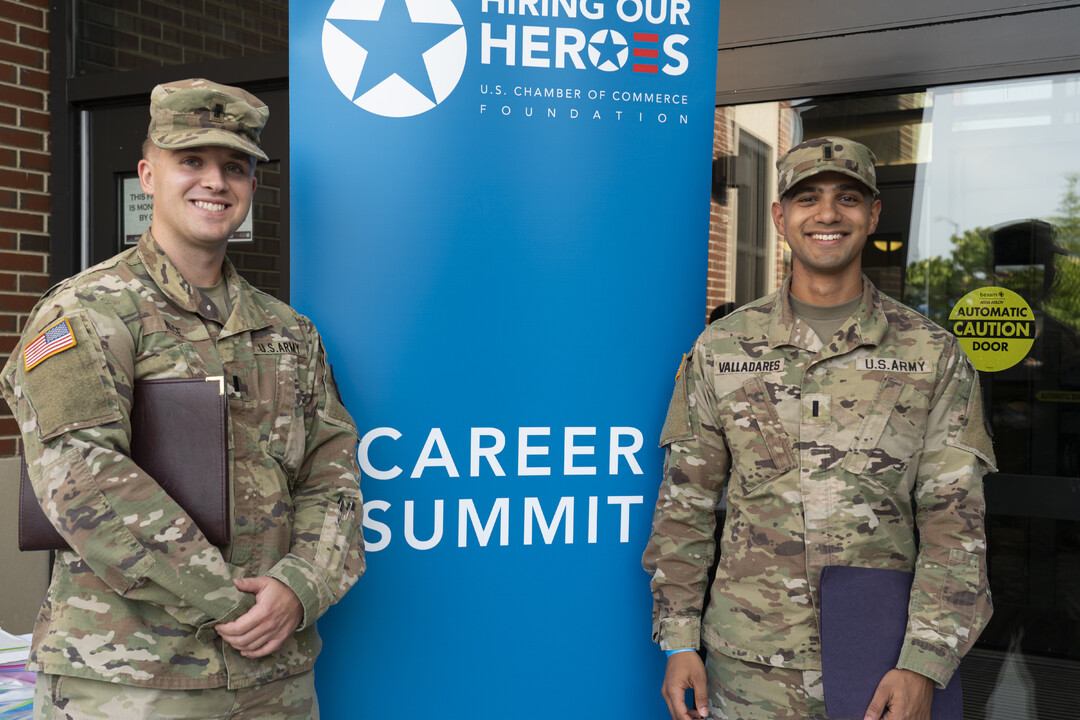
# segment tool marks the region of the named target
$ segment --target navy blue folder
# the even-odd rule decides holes
[[[905,571],[839,566],[824,567],[819,585],[823,679],[827,718],[837,720],[862,720],[881,678],[895,666],[901,651],[907,624],[908,610],[913,574]],[[956,672],[944,690],[935,689],[931,710],[931,720],[964,720],[960,673]]]

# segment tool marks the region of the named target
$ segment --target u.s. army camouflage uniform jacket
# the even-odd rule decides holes
[[[2,375],[3,391],[20,424],[31,481],[47,515],[74,551],[57,552],[51,582],[35,627],[29,668],[44,672],[160,688],[244,687],[296,674],[312,668],[321,644],[314,622],[353,585],[366,566],[357,521],[362,515],[356,458],[357,429],[338,396],[318,333],[310,321],[283,303],[249,286],[226,260],[225,275],[233,311],[227,322],[202,292],[188,284],[147,232],[137,246],[56,286],[39,303]],[[226,548],[211,546],[184,511],[128,457],[133,383],[138,379],[225,376],[228,398],[232,541]],[[234,620],[253,606],[253,596],[236,590],[231,579],[266,575],[286,583],[302,601],[304,615],[300,626],[278,651],[258,660],[243,657],[215,634],[214,624]],[[75,343],[26,370],[23,346],[62,318],[70,323]]]
[[[922,316],[879,293],[865,277],[862,303],[826,345],[792,312],[788,298],[790,277],[779,292],[750,304],[709,326],[698,340],[679,373],[661,442],[667,448],[665,472],[643,565],[653,578],[654,637],[664,649],[697,648],[701,640],[715,651],[752,662],[805,670],[820,669],[817,593],[820,570],[830,564],[915,571],[907,631],[898,667],[922,673],[943,686],[986,624],[992,610],[986,576],[982,474],[995,463],[984,421],[977,375],[951,335]],[[714,509],[727,487],[726,517],[709,604],[702,615],[708,572],[714,560]]]

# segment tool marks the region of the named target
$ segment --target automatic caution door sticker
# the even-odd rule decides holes
[[[996,372],[1010,368],[1025,358],[1032,348],[1035,335],[1035,325],[1033,313],[1024,299],[1013,291],[1000,287],[983,287],[969,293],[959,300],[952,310],[949,319],[949,328],[954,334],[978,371],[985,372]]]

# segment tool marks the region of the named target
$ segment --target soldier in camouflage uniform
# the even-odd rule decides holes
[[[151,122],[139,173],[143,189],[154,197],[152,225],[135,247],[54,287],[37,305],[2,375],[3,391],[19,422],[31,481],[47,516],[72,549],[56,553],[50,587],[37,621],[29,667],[39,672],[36,716],[52,718],[134,718],[156,710],[170,717],[318,717],[311,672],[321,645],[314,622],[354,584],[364,569],[356,426],[340,400],[320,337],[310,320],[248,284],[225,257],[226,241],[247,215],[255,185],[254,161],[267,159],[258,143],[269,109],[246,91],[198,79],[157,86],[151,95]],[[185,512],[129,456],[133,386],[138,379],[224,376],[227,387],[232,539],[225,548],[211,545]],[[49,341],[45,353],[30,350],[39,338]]]
[[[825,565],[846,565],[914,571],[906,637],[896,668],[883,677],[865,718],[928,718],[933,686],[943,687],[990,617],[991,605],[986,575],[982,476],[995,462],[983,415],[977,374],[951,334],[878,291],[861,272],[861,251],[880,214],[873,154],[859,143],[836,137],[806,141],[779,159],[778,202],[772,206],[773,223],[792,249],[792,271],[778,292],[751,303],[710,325],[697,341],[680,370],[662,436],[667,462],[643,565],[652,576],[655,639],[669,655],[663,693],[675,720],[697,717],[733,719],[824,718],[818,619],[818,579]],[[714,509],[726,489],[727,517],[716,548]],[[715,577],[705,606],[707,576],[715,562]],[[692,687],[695,708],[687,709],[683,694]],[[707,669],[695,650],[706,648]]]

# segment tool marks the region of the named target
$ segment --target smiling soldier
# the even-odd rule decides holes
[[[133,248],[57,285],[38,303],[2,376],[4,394],[19,421],[29,473],[43,510],[71,549],[56,553],[49,590],[36,624],[29,668],[39,671],[33,711],[38,718],[318,718],[312,671],[321,644],[314,622],[354,584],[364,569],[356,428],[338,395],[318,332],[307,318],[248,284],[225,257],[228,240],[248,214],[255,186],[255,162],[268,159],[258,142],[269,108],[244,90],[198,79],[158,85],[151,94],[149,130],[138,171],[143,190],[154,197],[151,227]],[[185,511],[130,456],[132,406],[138,380],[225,377],[232,540],[222,547],[211,544]],[[190,447],[192,457],[215,449]]]
[[[674,720],[702,717],[751,720],[824,719],[817,585],[824,566],[845,565],[914,572],[906,633],[897,665],[881,678],[865,719],[928,720],[934,686],[944,687],[992,614],[986,574],[982,475],[995,464],[984,421],[977,374],[951,334],[879,292],[861,272],[861,253],[881,213],[872,151],[860,144],[837,136],[804,141],[778,160],[778,201],[771,206],[773,223],[792,251],[792,270],[778,292],[751,303],[707,327],[681,367],[662,436],[667,462],[643,565],[652,576],[655,639],[669,655],[662,691]],[[726,524],[714,547],[715,506],[727,489]],[[709,570],[715,563],[715,577],[705,604]],[[693,690],[694,708],[687,709],[684,694]],[[695,650],[705,646],[706,664]]]

